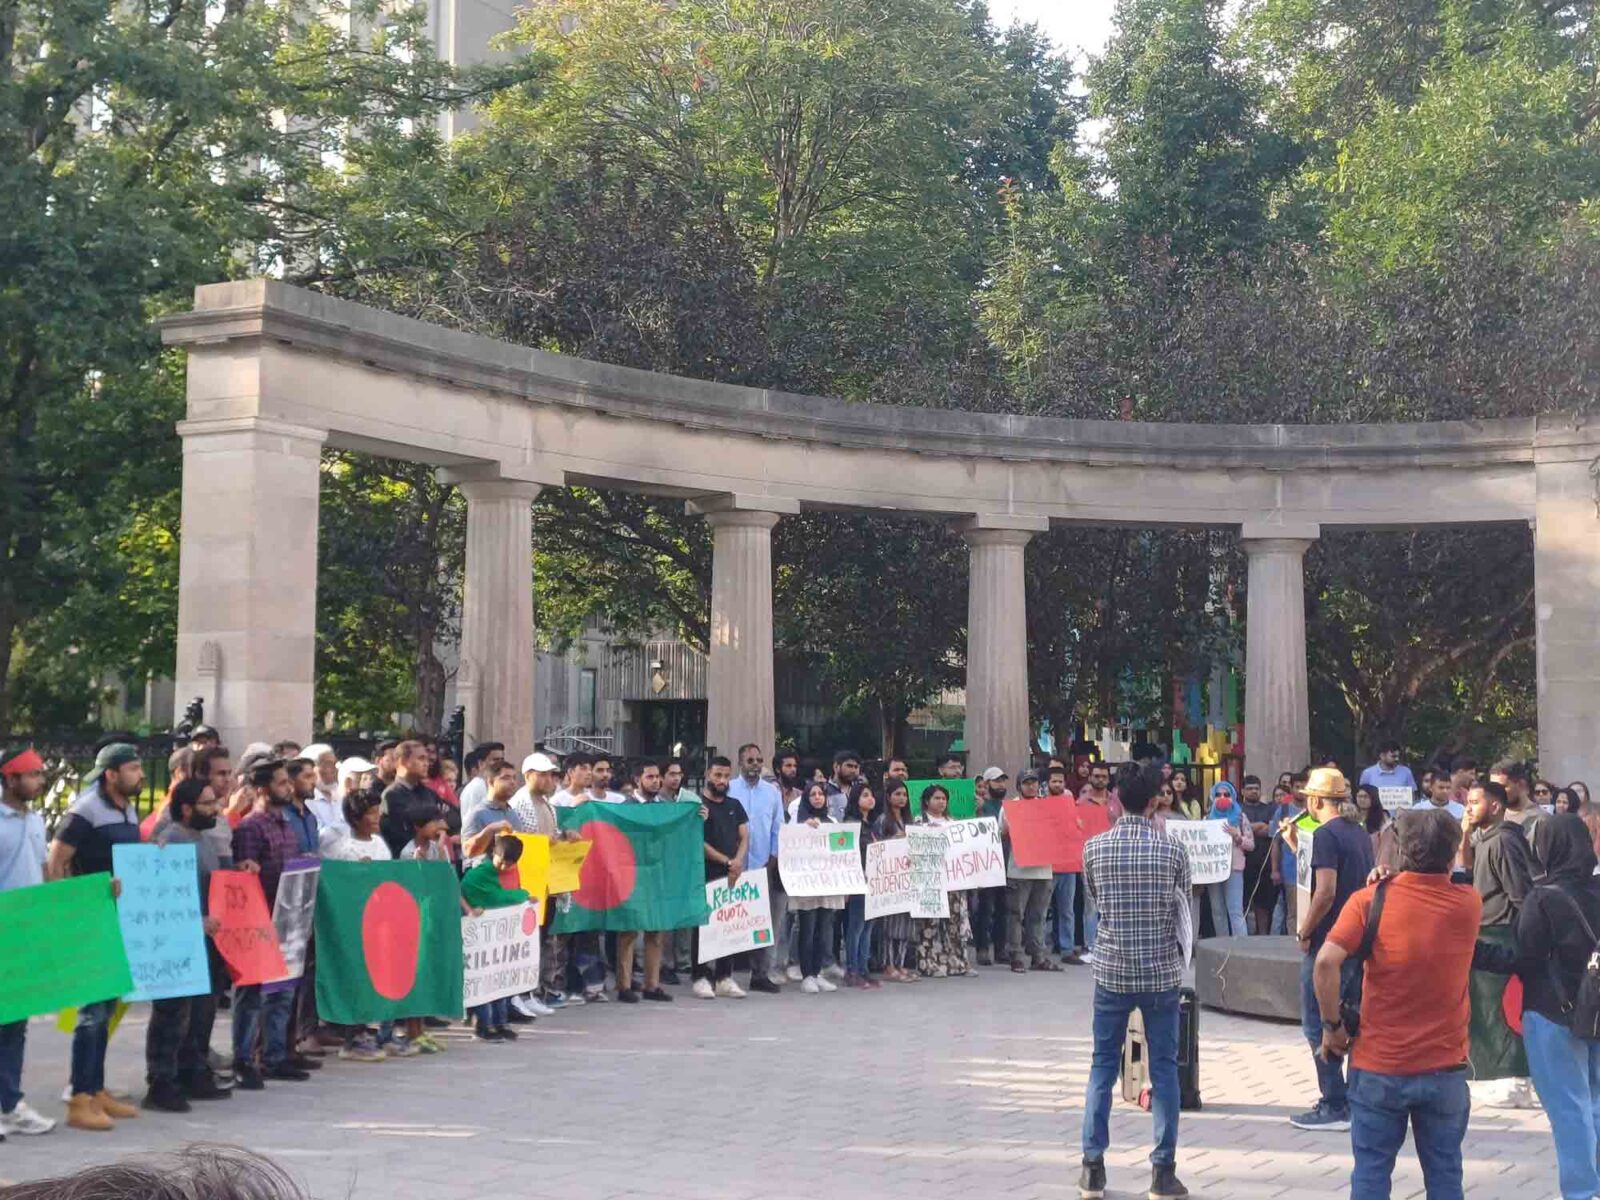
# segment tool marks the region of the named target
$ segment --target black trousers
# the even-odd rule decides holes
[[[1003,953],[1006,943],[1007,899],[1008,891],[1006,887],[981,889],[977,893],[977,906],[973,924],[973,939],[977,950],[991,950],[997,955]]]
[[[189,1083],[209,1075],[208,1055],[216,1013],[216,1000],[214,994],[153,1001],[146,1038],[147,1080],[151,1085]]]

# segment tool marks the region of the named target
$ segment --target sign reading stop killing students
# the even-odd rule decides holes
[[[815,828],[803,823],[786,823],[780,830],[778,850],[781,880],[788,895],[795,897],[866,895],[867,888],[859,846],[860,822],[818,824]]]
[[[163,846],[129,843],[112,846],[113,868],[122,888],[116,910],[134,986],[126,999],[144,1001],[201,995],[211,991],[210,971],[201,914],[195,846],[182,843]]]
[[[499,999],[537,990],[539,982],[540,948],[538,902],[527,902],[486,910],[479,916],[462,916],[461,921],[463,972],[463,1005],[472,1008]]]
[[[1166,821],[1166,830],[1188,853],[1191,871],[1191,883],[1198,885],[1225,882],[1232,873],[1233,842],[1226,829],[1226,822],[1221,820],[1170,820]]]
[[[1005,862],[1001,846],[998,817],[984,817],[957,821],[940,828],[949,841],[945,862],[945,887],[947,891],[961,891],[1006,886]]]
[[[910,843],[904,836],[869,844],[865,871],[868,887],[865,899],[865,919],[870,921],[881,917],[912,912],[913,892],[911,881]]]
[[[710,911],[710,918],[698,931],[698,963],[704,963],[735,954],[770,946],[773,942],[772,918],[765,871],[743,873],[736,884],[730,885],[726,877],[706,884],[706,901]]]

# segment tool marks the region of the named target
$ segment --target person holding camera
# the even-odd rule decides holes
[[[1396,821],[1400,871],[1361,889],[1344,905],[1315,960],[1313,980],[1323,1031],[1320,1055],[1329,1063],[1350,1057],[1348,1092],[1352,1149],[1351,1200],[1389,1200],[1395,1159],[1411,1126],[1429,1200],[1463,1200],[1462,1147],[1471,1106],[1467,1075],[1470,1010],[1469,979],[1484,901],[1474,889],[1450,883],[1461,835],[1460,825],[1443,810],[1409,810]],[[1358,1014],[1341,990],[1341,973],[1352,960],[1365,967]]]

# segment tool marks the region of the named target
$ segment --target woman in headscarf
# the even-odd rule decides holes
[[[1209,884],[1210,909],[1215,936],[1246,936],[1248,932],[1244,911],[1244,876],[1247,852],[1254,848],[1254,837],[1250,822],[1245,819],[1239,799],[1232,784],[1224,780],[1213,785],[1210,795],[1211,803],[1205,819],[1223,821],[1233,845],[1230,875],[1225,882]]]
[[[1600,939],[1600,881],[1595,875],[1597,860],[1591,833],[1579,817],[1560,812],[1534,824],[1531,840],[1537,873],[1516,918],[1514,945],[1505,946],[1479,941],[1474,959],[1475,968],[1519,975],[1523,984],[1523,1039],[1533,1083],[1550,1122],[1557,1155],[1562,1200],[1592,1200],[1600,1191],[1597,1150],[1600,1146],[1600,1042],[1581,1039],[1572,1030],[1570,1008],[1591,955]]]

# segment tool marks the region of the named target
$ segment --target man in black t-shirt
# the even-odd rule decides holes
[[[380,831],[394,858],[398,860],[404,847],[414,839],[416,824],[435,815],[441,806],[439,799],[424,783],[428,767],[427,751],[423,743],[415,740],[402,741],[395,749],[396,779],[382,793],[383,810]]]
[[[703,802],[705,878],[708,883],[726,876],[731,886],[736,883],[743,869],[749,842],[748,816],[740,801],[727,794],[732,775],[732,762],[722,755],[710,759],[701,796]],[[699,999],[741,998],[746,994],[731,977],[736,966],[742,967],[744,955],[731,955],[705,963],[698,963],[698,937],[696,933],[693,995]]]

